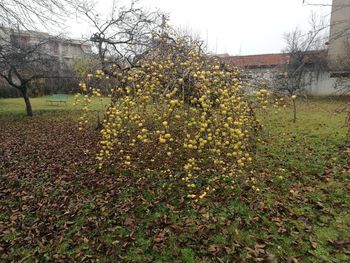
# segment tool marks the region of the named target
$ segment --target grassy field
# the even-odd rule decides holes
[[[48,101],[50,98],[48,95],[47,97],[31,98],[31,102],[34,114],[42,114],[46,112],[63,111],[75,111],[79,110],[79,105],[74,105],[74,96],[68,96],[67,103],[52,103]],[[21,115],[25,115],[25,106],[23,98],[11,98],[9,99],[0,99],[0,115],[6,115],[10,114]],[[92,104],[92,108],[97,110],[102,108],[108,103],[109,99],[107,98],[98,98],[93,100]]]
[[[224,192],[196,204],[192,204],[182,198],[177,191],[170,191],[164,188],[164,179],[158,174],[133,174],[123,171],[109,169],[97,173],[94,158],[97,150],[98,132],[92,128],[83,133],[77,133],[77,109],[69,104],[59,107],[46,105],[45,98],[32,99],[35,117],[23,118],[24,105],[20,99],[0,99],[0,261],[43,262],[59,261],[64,262],[84,261],[117,262],[350,262],[350,141],[345,124],[346,100],[298,100],[298,120],[296,124],[291,123],[292,113],[289,107],[275,114],[273,109],[258,114],[264,126],[262,141],[257,148],[253,167],[231,192]],[[95,101],[94,108],[101,108],[105,102]]]

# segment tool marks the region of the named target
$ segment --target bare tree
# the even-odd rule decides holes
[[[331,17],[331,21],[325,26],[328,28],[336,28],[331,34],[329,41],[336,40],[345,36],[345,37],[350,35],[350,16],[348,15],[350,10],[350,0],[332,0],[331,3],[323,3],[320,1],[311,1],[303,0],[303,4],[306,6],[321,7],[332,7],[331,14],[330,12]],[[340,14],[340,16],[337,15]]]
[[[29,98],[29,89],[32,84],[39,79],[54,78],[58,78],[62,77],[62,69],[63,63],[60,63],[58,58],[51,54],[55,53],[50,50],[50,43],[59,39],[59,36],[56,37],[38,32],[38,29],[43,29],[50,30],[51,34],[57,29],[58,33],[63,26],[65,19],[73,14],[75,9],[80,5],[82,0],[0,0],[0,77],[4,79],[9,85],[20,91],[25,101],[27,113],[30,117],[33,114]]]
[[[27,29],[33,29],[38,27],[42,28],[46,28],[57,25],[57,24],[62,25],[65,18],[73,14],[76,6],[80,4],[81,0],[0,0],[0,25],[4,27]]]
[[[0,48],[0,76],[11,86],[19,90],[25,102],[27,115],[32,117],[33,113],[29,97],[29,90],[32,83],[38,79],[53,78],[59,77],[59,73],[60,65],[57,57],[51,56],[47,49],[49,41],[55,41],[55,39],[51,39],[37,34],[35,38],[31,34],[31,41],[26,41],[26,32],[24,32],[1,28],[0,32],[2,36],[0,39],[1,43]]]
[[[116,71],[111,69],[112,66],[117,67],[122,71],[139,66],[138,63],[151,47],[153,43],[154,34],[159,31],[166,17],[162,14],[156,11],[148,11],[138,5],[138,0],[131,2],[130,6],[118,6],[114,0],[110,14],[105,18],[95,10],[94,6],[90,4],[81,4],[78,9],[88,20],[93,26],[95,31],[89,39],[95,45],[103,71],[107,74]]]
[[[280,92],[285,93],[293,98],[293,122],[296,122],[296,106],[295,95],[305,92],[305,87],[311,83],[312,72],[326,68],[326,58],[325,45],[326,41],[325,32],[326,27],[323,21],[318,21],[316,17],[312,14],[311,19],[311,27],[308,32],[304,32],[297,28],[291,32],[289,32],[284,35],[286,46],[284,52],[288,57],[288,61],[277,68],[272,81],[275,92]]]

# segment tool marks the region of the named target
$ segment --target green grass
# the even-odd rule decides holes
[[[42,113],[34,119],[20,117],[23,113],[23,104],[20,99],[0,100],[0,124],[4,131],[0,138],[0,171],[0,222],[4,223],[5,234],[0,234],[0,261],[68,261],[98,259],[103,262],[207,262],[262,262],[294,262],[293,257],[300,262],[350,262],[350,178],[349,155],[345,152],[350,145],[350,141],[345,125],[346,101],[329,99],[298,100],[298,123],[292,123],[292,113],[289,107],[275,114],[273,109],[257,113],[264,127],[251,172],[247,173],[231,192],[219,193],[214,197],[196,204],[181,201],[180,190],[169,191],[163,188],[164,179],[158,174],[133,174],[111,169],[98,173],[93,167],[94,151],[84,152],[89,143],[94,146],[95,131],[88,131],[93,135],[82,138],[68,123],[57,127],[50,127],[55,120],[67,116],[76,109],[70,105],[58,107],[45,105],[45,98],[33,99],[34,113]],[[99,108],[97,100],[94,107]],[[26,143],[21,142],[26,137]]]
[[[52,103],[48,102],[51,96],[47,96],[43,97],[39,97],[30,99],[33,110],[33,114],[42,114],[46,112],[69,111],[77,111],[82,107],[79,105],[74,105],[74,96],[68,96],[67,103]],[[0,115],[26,115],[25,108],[25,104],[23,98],[11,98],[7,99],[0,99]],[[104,97],[102,98],[94,98],[91,104],[91,108],[94,110],[101,110],[106,106],[111,99]]]
[[[350,222],[349,205],[349,192],[346,188],[349,184],[350,175],[347,167],[345,149],[350,142],[345,125],[345,112],[347,108],[345,100],[324,100],[298,101],[298,120],[295,124],[291,122],[292,114],[289,109],[273,114],[260,114],[264,125],[267,139],[266,144],[259,145],[255,168],[266,173],[269,179],[257,183],[262,190],[264,199],[271,204],[277,200],[287,209],[289,216],[286,222],[289,227],[296,228],[295,236],[288,235],[280,240],[283,253],[287,252],[298,255],[302,251],[313,256],[305,261],[321,262],[319,261],[332,262],[337,259],[341,262],[349,261],[349,247],[334,252],[331,243],[335,240],[344,239],[349,240],[350,236],[349,231]],[[290,246],[295,239],[300,239],[300,250],[294,251]],[[303,233],[304,227],[313,228],[312,234]],[[316,248],[310,250],[310,238],[317,244]],[[307,218],[311,222],[300,222],[300,218]],[[273,249],[274,253],[278,253],[282,251]]]
[[[341,110],[346,109],[346,102],[339,100],[314,100],[309,102],[299,101],[298,110],[298,120],[296,124],[292,123],[291,118],[292,118],[290,109],[286,109],[274,114],[273,110],[266,114],[261,113],[261,119],[265,129],[265,134],[270,144],[261,147],[260,155],[266,154],[273,159],[272,165],[282,164],[286,168],[301,170],[310,174],[317,174],[323,169],[326,162],[332,157],[337,157],[339,154],[338,148],[347,138],[347,129],[345,126],[345,111],[338,113]]]

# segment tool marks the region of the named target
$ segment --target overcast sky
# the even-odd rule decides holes
[[[310,13],[314,12],[319,15],[325,17],[325,21],[328,22],[330,18],[330,7],[310,6],[303,4],[303,0],[141,0],[142,5],[151,10],[156,8],[169,14],[172,26],[188,28],[200,34],[203,40],[208,39],[209,46],[211,51],[219,53],[228,53],[231,55],[237,55],[271,53],[280,53],[284,46],[283,33],[293,30],[298,26],[300,29],[307,30],[309,25]],[[108,14],[110,0],[95,0],[101,13]],[[85,34],[86,31],[80,26],[73,26],[72,29],[75,34]],[[330,4],[332,0],[310,0],[309,3],[313,3]],[[129,2],[126,0],[118,0],[122,3]]]

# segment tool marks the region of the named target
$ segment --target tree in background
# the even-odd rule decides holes
[[[91,35],[90,40],[94,45],[99,58],[101,70],[110,77],[113,77],[114,66],[123,71],[127,71],[134,67],[138,67],[140,59],[144,57],[153,44],[153,34],[158,31],[165,17],[158,12],[151,12],[139,6],[139,1],[132,1],[129,6],[118,6],[114,0],[111,12],[106,16],[99,14],[91,3],[83,3],[78,6],[78,12],[87,18],[93,27],[95,32]]]
[[[286,44],[284,52],[288,58],[285,63],[276,68],[272,81],[273,92],[286,94],[292,98],[293,108],[293,122],[296,122],[296,96],[305,92],[305,87],[311,83],[312,79],[312,72],[319,70],[326,67],[326,57],[325,48],[326,38],[324,33],[326,27],[322,21],[317,21],[316,16],[311,16],[311,28],[308,32],[304,32],[297,28],[294,30],[285,34],[284,37]]]
[[[37,0],[0,0],[0,77],[6,81],[10,86],[19,90],[24,99],[26,105],[27,115],[31,116],[33,114],[29,98],[29,90],[31,85],[41,80],[49,78],[61,79],[68,76],[63,76],[63,63],[58,63],[58,58],[54,56],[49,44],[55,41],[59,41],[60,37],[37,32],[38,29],[48,29],[52,32],[60,31],[63,26],[65,18],[73,14],[76,7],[80,2],[79,0],[49,0],[45,1]]]
[[[56,27],[64,23],[64,19],[73,14],[75,8],[80,2],[80,0],[6,0],[0,0],[0,25],[4,27],[25,29],[30,30],[40,28]]]
[[[40,35],[36,35],[35,41],[26,42],[23,33],[7,29],[0,29],[0,33],[2,33],[0,49],[0,76],[11,86],[19,90],[25,102],[27,115],[32,117],[33,113],[29,97],[29,90],[32,83],[40,79],[51,78],[56,78],[60,76],[60,64],[57,57],[51,56],[47,50],[47,43],[55,40],[40,37]]]

